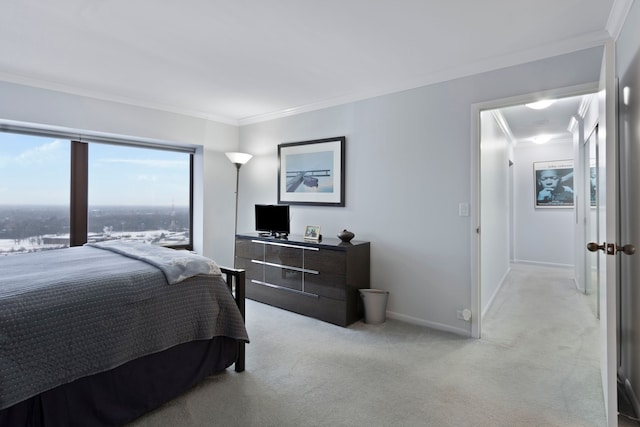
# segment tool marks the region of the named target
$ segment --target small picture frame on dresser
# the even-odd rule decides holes
[[[307,225],[305,229],[304,238],[306,240],[313,240],[315,241],[320,240],[320,226],[311,225]]]

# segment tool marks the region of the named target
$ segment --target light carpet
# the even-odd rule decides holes
[[[389,319],[379,326],[359,322],[343,328],[251,301],[247,301],[247,326],[251,341],[247,348],[247,371],[238,374],[231,369],[209,378],[189,392],[132,423],[130,427],[163,426],[179,427],[210,426],[488,426],[603,427],[605,421],[599,365],[599,326],[585,295],[576,290],[569,269],[514,265],[483,324],[483,338],[476,340]]]

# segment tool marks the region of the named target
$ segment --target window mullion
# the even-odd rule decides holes
[[[88,144],[83,142],[71,141],[71,160],[70,225],[70,246],[81,246],[87,242],[88,188]]]

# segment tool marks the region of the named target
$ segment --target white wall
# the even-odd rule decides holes
[[[511,198],[509,180],[510,171],[509,164],[510,143],[495,118],[491,111],[482,111],[481,116],[481,186],[480,190],[482,203],[480,215],[481,223],[481,246],[480,250],[481,280],[481,311],[486,313],[509,270],[510,246],[510,212]]]
[[[238,231],[253,230],[253,203],[276,202],[277,144],[346,135],[346,207],[292,207],[292,231],[301,233],[305,224],[319,224],[325,235],[333,235],[344,228],[352,230],[358,239],[372,241],[372,286],[391,291],[387,314],[398,319],[470,335],[470,324],[456,318],[457,310],[470,306],[471,294],[470,249],[472,232],[475,228],[468,217],[458,217],[458,203],[470,202],[471,174],[470,152],[471,122],[470,113],[472,104],[597,81],[602,48],[595,48],[530,63],[322,110],[240,127],[240,148],[257,156],[242,169]]]
[[[4,82],[0,82],[0,120],[7,120],[142,138],[148,138],[181,144],[201,145],[198,168],[205,178],[196,183],[194,222],[194,242],[197,251],[218,260],[219,264],[232,265],[235,168],[224,156],[223,152],[237,149],[238,131],[237,127],[182,115],[68,94]]]
[[[572,141],[566,142],[555,142],[540,146],[531,144],[527,145],[516,145],[514,151],[515,185],[514,203],[515,207],[515,261],[539,264],[573,266],[575,257],[574,244],[574,233],[575,213],[573,208],[535,208],[535,184],[533,162],[564,160],[572,160],[574,156],[574,150]]]

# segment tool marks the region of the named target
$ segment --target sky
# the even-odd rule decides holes
[[[189,206],[189,154],[160,150],[103,144],[89,143],[89,206],[104,205]],[[0,132],[0,205],[69,205],[70,191],[70,141],[43,137]]]

